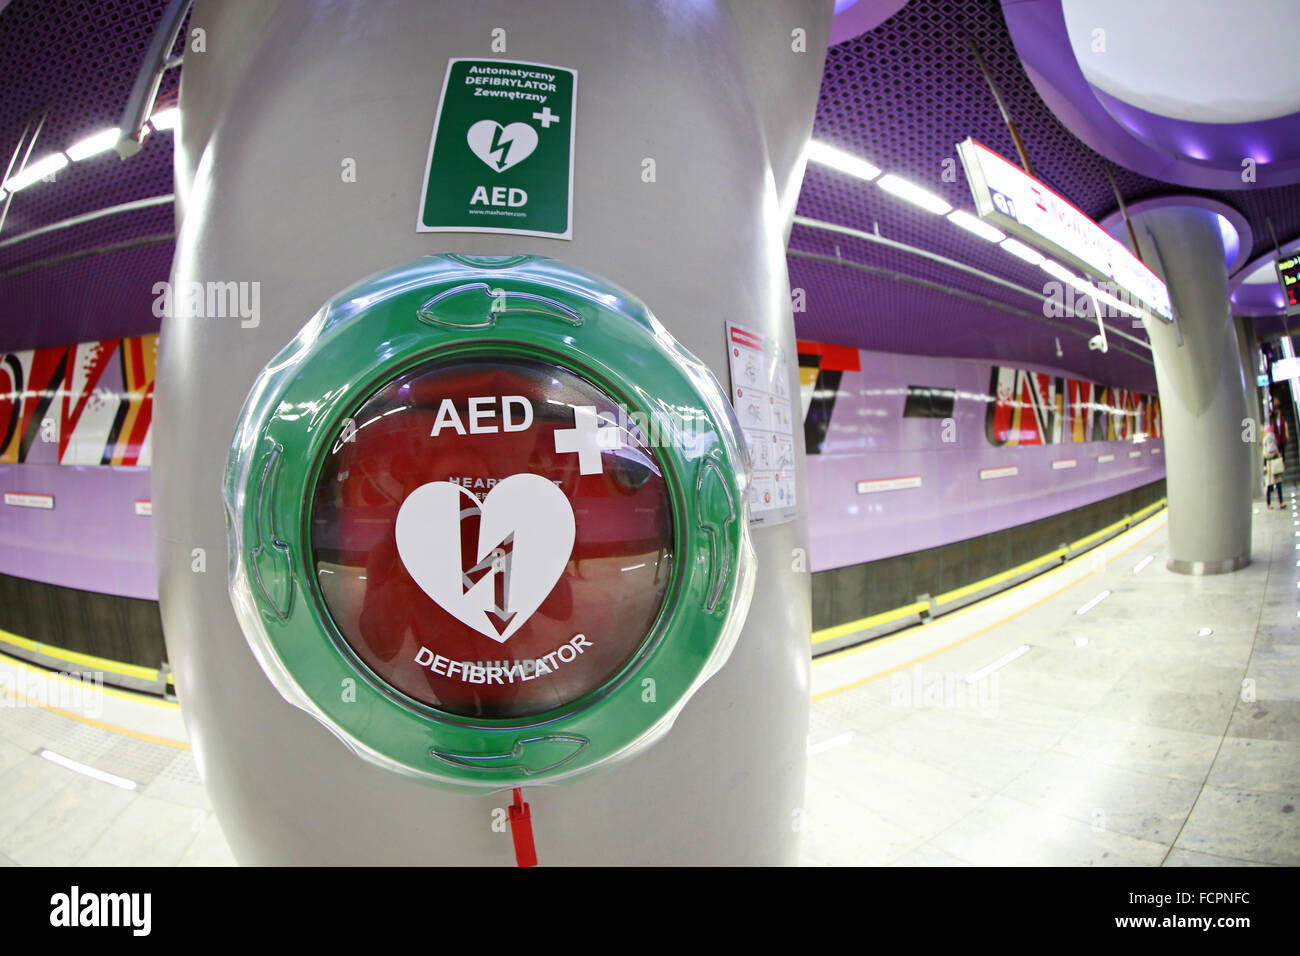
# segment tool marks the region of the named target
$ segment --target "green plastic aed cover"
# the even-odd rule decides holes
[[[632,755],[666,733],[690,696],[727,661],[747,613],[756,572],[746,516],[747,457],[728,398],[706,366],[683,349],[638,300],[602,280],[547,258],[430,256],[367,279],[334,297],[264,369],[250,392],[236,429],[223,485],[229,515],[230,595],[251,649],[270,680],[287,700],[313,715],[361,757],[398,773],[454,788],[485,791],[568,779]]]

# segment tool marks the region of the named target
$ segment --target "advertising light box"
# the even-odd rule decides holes
[[[1018,236],[1045,253],[1079,269],[1102,283],[1113,283],[1145,308],[1168,322],[1174,318],[1166,284],[1120,242],[1061,195],[978,142],[968,138],[957,145],[979,215],[1009,233]]]
[[[1283,382],[1300,377],[1300,358],[1292,357],[1288,357],[1276,360],[1272,366],[1273,383]]]
[[[1288,315],[1300,314],[1300,253],[1280,259],[1276,264],[1279,282],[1282,288],[1285,298],[1285,310]]]

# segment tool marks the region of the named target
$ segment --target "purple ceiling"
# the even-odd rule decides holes
[[[31,160],[70,146],[88,134],[117,125],[143,55],[166,3],[159,0],[87,2],[15,0],[0,12],[0,171],[2,173],[25,127],[49,110]],[[0,248],[0,351],[155,332],[160,320],[152,314],[152,284],[168,277],[173,245],[168,237],[174,231],[172,206],[161,205],[72,227]],[[0,244],[37,228],[109,206],[172,192],[172,134],[152,135],[140,153],[124,162],[111,152],[68,165],[52,183],[37,183],[14,195],[0,237]],[[159,100],[176,90],[180,71],[172,70],[164,76]]]
[[[1108,162],[1076,138],[1045,105],[1023,68],[997,3],[972,0],[913,0],[875,29],[830,49],[814,130],[814,137],[841,147],[940,195],[956,208],[974,211],[968,185],[955,156],[954,144],[969,135],[1014,161],[1016,149],[965,41],[969,35],[978,46],[1023,137],[1037,176],[1099,221],[1116,207],[1105,169]],[[1105,357],[1088,351],[1085,338],[1096,331],[1092,319],[1059,319],[1082,333],[1070,336],[1032,319],[952,295],[918,294],[917,287],[896,279],[891,291],[886,280],[843,266],[811,265],[791,256],[792,281],[807,288],[808,312],[795,317],[799,335],[879,350],[1016,359],[1053,365],[1119,386],[1153,389],[1153,367],[1113,348]],[[878,186],[810,165],[797,214],[871,232],[951,258],[1040,292],[1048,276],[1000,249],[883,192]],[[790,249],[819,253],[838,243],[842,258],[997,301],[1003,307],[1042,315],[1040,301],[916,256],[900,256],[877,245],[795,227]],[[1282,238],[1300,233],[1300,187],[1261,188],[1204,194],[1240,211],[1252,229],[1255,255],[1263,251],[1267,215]],[[1112,166],[1119,189],[1128,202],[1187,190]],[[978,335],[952,333],[953,327],[977,329]],[[1058,336],[1064,356],[1054,356]],[[1137,355],[1146,350],[1126,344]]]
[[[1011,34],[1023,56],[1025,70],[1047,102],[1083,140],[1124,166],[1153,177],[1191,187],[1241,189],[1242,157],[1251,157],[1259,163],[1258,183],[1293,184],[1300,180],[1300,117],[1294,114],[1255,122],[1231,123],[1191,122],[1153,113],[1126,102],[1090,84],[1079,66],[1068,33],[1061,0],[1002,0]],[[1242,11],[1241,16],[1259,16],[1258,11]],[[1220,68],[1221,64],[1207,63],[1204,70]]]
[[[830,49],[814,133],[940,194],[959,209],[973,205],[953,145],[969,134],[1010,158],[1015,150],[965,43],[967,34],[977,42],[1026,140],[1037,174],[1096,219],[1115,207],[1102,159],[1072,135],[1043,103],[1021,64],[995,0],[912,0],[883,23]],[[799,335],[874,349],[985,357],[1052,365],[1117,385],[1148,389],[1155,383],[1143,349],[1122,342],[1106,356],[1086,350],[1092,320],[1063,318],[1044,324],[1039,300],[943,265],[868,242],[796,226],[791,238],[792,284],[805,289],[807,310],[796,318]],[[4,241],[71,216],[172,191],[171,133],[162,133],[126,162],[109,153],[67,167],[53,184],[39,183],[16,195],[0,237],[0,350],[154,331],[159,324],[151,309],[153,283],[166,278],[171,254],[172,210],[168,204],[104,219],[4,247]],[[101,2],[14,0],[0,14],[0,161],[6,161],[27,122],[50,110],[33,159],[116,122],[165,0],[108,0]],[[798,214],[881,234],[1041,292],[1045,275],[994,247],[861,181],[813,166],[806,176]],[[1262,253],[1268,215],[1282,240],[1300,233],[1300,186],[1207,194],[1241,211],[1255,234],[1251,259]],[[1117,168],[1114,175],[1127,201],[1168,194],[1173,186]],[[860,0],[857,16],[878,17],[898,0]],[[876,272],[827,263],[810,257],[834,258],[838,255]],[[163,78],[164,95],[180,82],[176,69]]]

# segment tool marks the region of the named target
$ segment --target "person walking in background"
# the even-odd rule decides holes
[[[1267,487],[1266,498],[1266,506],[1271,509],[1273,489],[1277,488],[1278,508],[1283,508],[1283,501],[1281,480],[1285,465],[1274,423],[1270,422],[1263,430],[1262,444],[1263,468]]]

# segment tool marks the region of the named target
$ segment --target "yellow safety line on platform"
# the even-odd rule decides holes
[[[166,709],[179,709],[179,705],[173,701],[150,695],[107,686],[103,686],[99,689],[106,695],[133,702]],[[15,665],[25,670],[41,672],[69,684],[81,685],[82,683],[53,670],[0,652],[0,661]]]
[[[25,650],[70,663],[157,683],[161,674],[158,669],[124,663],[78,652],[71,651],[28,639],[4,630],[0,628],[0,641]]]
[[[1167,498],[1162,498],[1152,504],[1134,513],[1131,517],[1135,522],[1139,522],[1164,507],[1167,503]]]
[[[1063,586],[1035,603],[973,633],[895,667],[812,696],[810,701],[817,702],[860,687],[933,658],[1000,627],[1038,607],[1065,592],[1101,569],[1094,569],[1078,580]],[[870,642],[813,660],[814,667],[852,654],[879,647],[907,636],[914,636],[916,628],[910,628],[889,637]],[[1153,529],[1107,561],[1103,568],[1113,563],[1159,531],[1159,527]],[[1042,578],[1036,578],[1001,593],[998,597],[1005,597],[1033,583],[1041,582]],[[974,611],[977,607],[971,607],[943,618],[947,621]],[[1058,573],[1067,566],[1063,565],[1042,576],[1047,577]],[[1135,530],[1142,525],[1136,525],[1131,530]]]
[[[1015,567],[941,594],[934,598],[935,605],[945,604],[993,586],[1057,559],[1124,526],[1135,527],[1156,511],[1164,506],[1168,499],[1162,498],[1143,509],[1070,544]],[[854,621],[814,631],[811,636],[811,644],[817,644],[905,617],[928,607],[927,601],[907,605]]]
[[[939,595],[934,598],[936,604],[949,603],[1025,573],[1050,562],[1059,561],[1067,552],[1067,548],[1060,548],[1020,565]]]
[[[928,602],[917,602],[844,624],[816,631],[812,635],[812,643],[816,644],[835,639],[842,636],[894,621],[912,614],[917,614],[929,608]]]
[[[1114,523],[1068,544],[1068,550],[1076,550],[1099,539],[1107,536],[1119,529],[1127,529],[1134,517],[1130,515]]]

